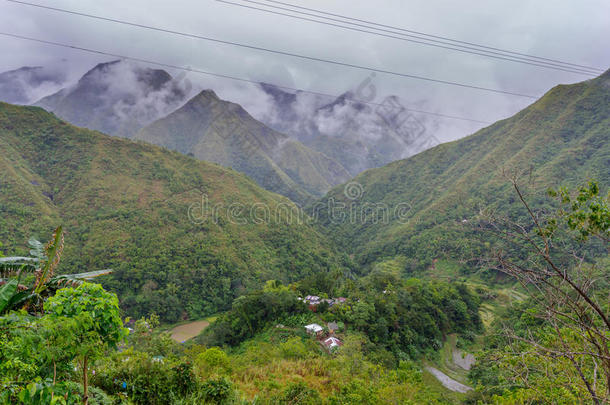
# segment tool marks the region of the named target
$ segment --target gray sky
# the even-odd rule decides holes
[[[171,2],[154,0],[107,0],[103,2],[67,0],[34,0],[41,4],[285,51],[405,73],[536,95],[541,95],[556,84],[583,81],[588,76],[551,70],[451,51],[355,32],[228,5],[211,0]],[[610,2],[606,0],[500,0],[493,1],[383,0],[368,1],[342,0],[283,0],[291,3],[423,32],[600,68],[610,68]],[[217,44],[15,4],[0,0],[0,31],[41,38],[116,53],[309,90],[337,94],[356,87],[369,75],[365,71]],[[384,95],[397,94],[410,107],[493,122],[511,115],[532,102],[528,99],[378,74],[374,80],[380,102]],[[64,66],[75,79],[96,63],[110,58],[0,36],[0,72],[26,65]],[[259,105],[256,92],[241,83],[211,78],[192,73],[188,77],[200,86],[214,88],[220,96],[241,103],[256,116]],[[467,135],[481,126],[452,120],[440,120],[432,129],[440,140],[450,140]]]

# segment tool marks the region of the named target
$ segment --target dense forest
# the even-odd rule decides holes
[[[507,273],[520,280],[529,297],[497,309],[487,328],[481,317],[484,304],[496,303],[498,291],[457,283],[403,278],[398,270],[385,265],[356,280],[325,275],[286,285],[270,279],[263,288],[234,299],[231,309],[215,318],[197,339],[178,344],[161,328],[156,314],[139,320],[126,329],[116,295],[91,282],[108,271],[64,275],[58,271],[64,252],[64,231],[59,227],[45,246],[32,238],[30,256],[0,258],[3,276],[9,279],[0,288],[1,371],[4,403],[80,403],[83,397],[90,404],[243,403],[355,404],[396,403],[548,403],[570,404],[591,401],[602,404],[608,397],[610,371],[606,363],[609,344],[606,310],[610,288],[607,257],[589,256],[591,245],[608,247],[610,240],[610,194],[592,182],[575,192],[564,189],[549,192],[549,199],[559,198],[561,208],[542,217],[533,214],[534,228],[519,227],[538,250],[538,262],[524,270],[519,257],[497,256]],[[459,348],[476,349],[478,359],[468,376],[476,388],[463,394],[450,394],[426,379],[422,371],[435,362],[450,336],[457,336]],[[583,263],[561,271],[562,243],[569,237],[583,254]],[[345,298],[309,306],[302,296],[315,289]],[[337,351],[322,345],[328,335],[343,342]],[[303,326],[314,323],[328,325],[312,336]],[[505,223],[509,243],[519,243],[518,233],[509,233],[510,225]],[[557,266],[558,275],[549,271]]]
[[[0,154],[0,239],[7,254],[25,255],[29,236],[45,239],[60,222],[66,229],[66,254],[61,271],[77,273],[87,269],[113,268],[114,273],[103,285],[119,294],[122,310],[134,318],[156,312],[165,322],[210,315],[230,307],[232,300],[246,291],[259,288],[267,278],[290,282],[310,275],[349,268],[349,260],[334,249],[324,236],[305,221],[299,208],[287,199],[261,189],[251,180],[235,171],[149,145],[116,138],[69,125],[39,108],[14,106],[0,103],[0,145],[4,153]],[[257,220],[251,216],[251,210],[266,206],[270,221]]]
[[[458,141],[440,145],[412,157],[366,171],[305,207],[266,189],[236,170],[157,146],[73,126],[41,108],[0,103],[0,404],[144,405],[149,404],[468,404],[609,404],[610,391],[610,72],[595,79],[554,89],[519,113]],[[292,171],[305,153],[310,164],[325,172],[326,163],[299,149],[284,159],[280,170],[267,160],[261,170]],[[303,190],[305,203],[331,183],[299,173],[323,188]],[[147,131],[167,133],[163,119]],[[215,99],[213,108],[238,108]]]

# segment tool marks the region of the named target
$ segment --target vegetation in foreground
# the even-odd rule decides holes
[[[0,320],[2,402],[7,403],[42,404],[140,404],[237,403],[284,404],[467,403],[471,404],[608,403],[608,353],[607,298],[610,288],[607,256],[600,259],[599,248],[608,250],[610,235],[610,196],[604,196],[593,181],[574,195],[565,190],[550,193],[560,199],[561,210],[543,215],[532,212],[533,227],[515,224],[516,234],[507,219],[488,217],[489,228],[505,232],[507,248],[495,256],[501,266],[522,282],[529,295],[493,320],[469,377],[476,389],[463,395],[440,390],[423,371],[423,359],[437,360],[445,338],[456,333],[459,345],[475,347],[483,326],[480,316],[481,301],[490,299],[464,284],[402,278],[391,266],[381,267],[359,280],[338,279],[324,272],[289,285],[270,280],[264,288],[237,298],[228,312],[219,316],[195,341],[180,345],[158,329],[158,316],[138,320],[128,336],[122,323],[116,295],[73,275],[67,288],[52,289],[56,282],[53,275],[63,251],[60,228],[42,251],[34,249],[35,265],[26,257],[1,259],[6,279],[0,289],[4,314]],[[320,344],[320,336],[309,336],[302,327],[314,321],[323,325],[332,321],[338,329],[330,333],[344,343],[333,351]],[[311,309],[298,297],[313,291],[339,293],[347,299],[332,306],[322,303]],[[523,268],[519,257],[511,256],[509,246],[526,241],[537,251],[539,260]],[[570,261],[560,260],[568,237],[582,249],[570,253],[582,267],[571,266],[553,274],[555,267]]]
[[[276,279],[288,283],[319,273],[345,271],[348,261],[335,252],[329,241],[312,227],[299,220],[299,209],[287,199],[262,189],[244,175],[217,165],[203,162],[154,146],[111,137],[69,125],[39,108],[15,106],[0,102],[0,228],[1,251],[6,254],[27,255],[26,243],[31,234],[46,240],[56,225],[62,222],[66,229],[66,250],[60,271],[64,273],[77,273],[89,268],[112,268],[115,272],[101,281],[106,288],[116,293],[126,314],[135,318],[155,312],[165,322],[201,318],[230,308],[231,302],[240,295],[261,288],[265,280]],[[269,221],[253,221],[249,209],[257,206],[267,206],[272,215]],[[230,206],[241,208],[228,215]]]

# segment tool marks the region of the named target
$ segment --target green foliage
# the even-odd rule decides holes
[[[306,358],[310,356],[310,348],[305,345],[300,337],[292,337],[284,342],[280,343],[280,349],[284,358],[295,359],[302,359]]]
[[[98,387],[92,386],[89,387],[88,400],[89,405],[115,405],[115,400]],[[74,381],[70,381],[65,384],[71,392],[77,394],[81,399],[83,395],[83,389],[82,385]]]
[[[32,237],[28,241],[32,257],[8,257],[0,259],[0,275],[9,278],[0,288],[0,314],[22,307],[27,309],[32,313],[40,312],[43,300],[65,286],[77,286],[88,280],[111,273],[113,270],[105,270],[55,276],[54,274],[61,258],[64,237],[61,225],[55,230],[51,239],[45,247],[39,241]],[[32,285],[20,285],[21,280],[25,272],[37,274]]]
[[[284,214],[282,218],[256,223],[249,215],[249,209],[256,204],[268,206],[271,212],[297,212],[298,208],[286,199],[262,189],[244,175],[214,164],[202,162],[155,146],[118,139],[68,125],[40,108],[12,106],[4,103],[0,105],[0,198],[0,237],[4,250],[24,257],[28,252],[22,249],[29,236],[62,223],[68,235],[60,269],[63,274],[80,273],[85,269],[113,268],[113,274],[101,278],[104,287],[117,293],[124,311],[135,319],[155,313],[165,322],[174,322],[186,318],[201,318],[228,309],[235,297],[260,288],[267,279],[277,279],[287,283],[318,273],[330,272],[343,266],[343,261],[326,239],[312,227]],[[243,205],[245,224],[238,224],[227,212],[231,204]]]
[[[71,332],[72,337],[75,341],[75,351],[83,356],[90,356],[100,352],[107,348],[114,348],[128,334],[119,315],[118,299],[115,294],[107,292],[98,284],[84,283],[76,288],[67,288],[59,290],[56,294],[45,302],[44,307],[45,311],[52,320],[59,323],[71,320],[78,320],[73,323],[74,328]]]
[[[233,389],[232,385],[228,380],[224,378],[218,379],[211,379],[206,381],[202,384],[201,391],[203,395],[204,400],[210,403],[215,404],[223,404],[227,403],[232,399],[233,393]]]
[[[376,272],[361,281],[356,302],[345,305],[332,307],[332,313],[351,328],[365,333],[374,344],[386,347],[399,358],[405,355],[415,359],[425,351],[439,349],[446,336],[451,333],[469,334],[479,332],[482,326],[478,311],[481,300],[464,285],[441,282],[430,282],[414,279],[403,281]]]
[[[515,258],[503,258],[503,263],[530,291],[529,297],[523,302],[506,309],[495,323],[485,341],[485,349],[479,353],[477,362],[470,372],[469,378],[477,384],[477,390],[470,395],[470,402],[485,401],[501,404],[524,403],[549,403],[566,404],[591,402],[601,404],[610,401],[610,368],[607,361],[610,339],[607,318],[607,305],[610,283],[608,271],[608,230],[610,226],[609,199],[601,197],[597,184],[591,181],[573,196],[566,187],[558,191],[550,190],[548,195],[559,199],[562,205],[557,211],[538,217],[526,235],[541,246],[537,260],[530,260],[527,267],[514,266],[511,261]],[[558,258],[565,254],[578,260],[560,264]],[[570,246],[567,254],[562,250],[566,246]]]
[[[171,403],[173,399],[183,397],[197,389],[191,362],[184,360],[154,356],[147,353],[128,350],[120,353],[114,353],[110,358],[106,358],[96,366],[96,372],[92,379],[93,383],[108,393],[116,395],[123,393],[135,404],[158,405]]]
[[[230,167],[249,176],[265,189],[281,194],[300,204],[311,202],[314,197],[320,197],[333,186],[347,180],[350,176],[342,166],[325,155],[315,151],[292,139],[267,127],[254,119],[240,107],[220,99],[211,90],[204,90],[171,114],[152,123],[137,133],[134,138],[166,147],[186,154],[190,153],[196,158]]]
[[[281,404],[288,404],[311,405],[319,404],[321,399],[319,394],[317,391],[310,388],[303,382],[299,382],[297,383],[293,383],[288,386],[280,397],[278,402]]]
[[[221,316],[208,327],[204,331],[198,340],[203,343],[211,346],[236,345],[253,336],[271,323],[287,316],[308,312],[306,305],[297,299],[296,294],[282,285],[277,288],[269,288],[240,297],[233,302],[232,309]]]
[[[153,355],[169,356],[177,351],[178,344],[173,340],[168,332],[161,332],[155,329],[159,326],[159,318],[154,313],[150,317],[140,319],[134,323],[133,330],[129,333],[128,340],[129,345],[137,351],[141,351]]]
[[[566,222],[570,229],[578,231],[581,238],[585,240],[593,235],[597,236],[607,241],[610,241],[610,191],[605,198],[599,194],[600,192],[597,182],[593,181],[589,181],[588,185],[580,188],[577,195],[574,198],[566,187],[562,188],[558,191],[553,190],[549,190],[549,195],[559,198],[562,204],[567,207],[560,211],[559,217]],[[554,221],[547,226],[547,232],[555,231],[558,222]]]
[[[53,384],[52,381],[47,381],[39,382],[32,382],[22,389],[17,396],[17,398],[20,404],[35,405],[75,405],[81,402],[80,396],[73,391],[68,384]],[[89,404],[96,405],[93,401]],[[107,403],[105,405],[111,405]]]
[[[200,376],[207,377],[221,376],[227,374],[230,370],[230,364],[226,354],[221,348],[213,347],[206,350],[198,355],[196,361],[197,370],[200,372]]]
[[[554,88],[538,101],[512,117],[498,122],[458,141],[442,144],[411,157],[363,172],[353,180],[362,186],[362,197],[352,201],[344,195],[344,186],[336,187],[311,208],[345,205],[344,212],[358,214],[373,204],[383,204],[388,208],[389,220],[361,221],[358,217],[342,220],[325,209],[318,210],[320,222],[343,248],[354,255],[356,263],[370,271],[380,262],[400,256],[408,258],[403,267],[404,273],[418,275],[433,268],[435,259],[448,258],[468,264],[467,271],[486,270],[485,263],[478,264],[473,258],[482,257],[499,242],[498,236],[482,231],[477,217],[482,209],[488,209],[515,219],[527,217],[527,212],[516,201],[516,197],[505,177],[507,173],[525,173],[531,185],[527,190],[535,209],[547,209],[551,203],[544,197],[548,187],[575,186],[583,179],[597,178],[601,189],[610,186],[608,133],[610,129],[610,94],[607,88],[607,76],[588,81]],[[404,216],[393,215],[400,204],[408,204],[409,209]],[[596,216],[603,215],[592,205],[587,211]]]

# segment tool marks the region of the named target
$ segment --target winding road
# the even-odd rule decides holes
[[[450,390],[456,392],[465,393],[473,389],[472,388],[463,384],[462,384],[448,376],[441,371],[435,368],[430,366],[426,366],[425,369],[441,382],[441,384]]]

